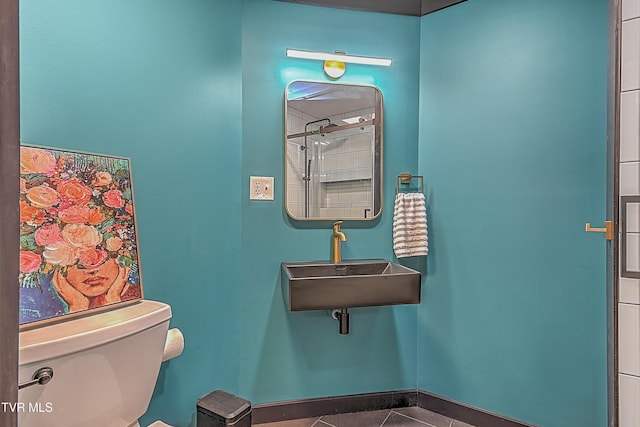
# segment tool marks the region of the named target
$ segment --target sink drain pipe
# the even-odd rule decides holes
[[[339,321],[339,334],[344,335],[349,334],[349,314],[347,308],[343,308],[341,309],[335,309],[331,311],[331,317]]]

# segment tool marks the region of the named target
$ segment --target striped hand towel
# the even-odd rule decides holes
[[[428,254],[428,246],[427,223],[425,197],[423,193],[397,193],[395,200],[393,226],[393,241],[394,251],[397,258],[416,256],[424,256]]]

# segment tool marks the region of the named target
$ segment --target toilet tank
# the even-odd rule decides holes
[[[23,427],[124,427],[133,425],[148,407],[162,361],[164,347],[171,315],[170,305],[153,301],[144,300],[136,304],[89,316],[20,332],[19,365],[19,383],[30,381],[35,371],[43,367],[53,368],[53,378],[45,385],[34,385],[19,390],[19,398],[15,409],[18,413],[18,426]]]

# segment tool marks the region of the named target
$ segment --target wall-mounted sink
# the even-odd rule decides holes
[[[361,260],[346,260],[337,264],[327,261],[285,262],[281,264],[282,272],[283,292],[290,311],[315,310],[420,303],[421,274],[417,271],[383,259],[365,259]]]

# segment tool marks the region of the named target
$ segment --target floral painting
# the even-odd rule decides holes
[[[23,325],[124,302],[142,298],[130,165],[129,159],[38,147],[22,146],[20,165],[20,324]]]

